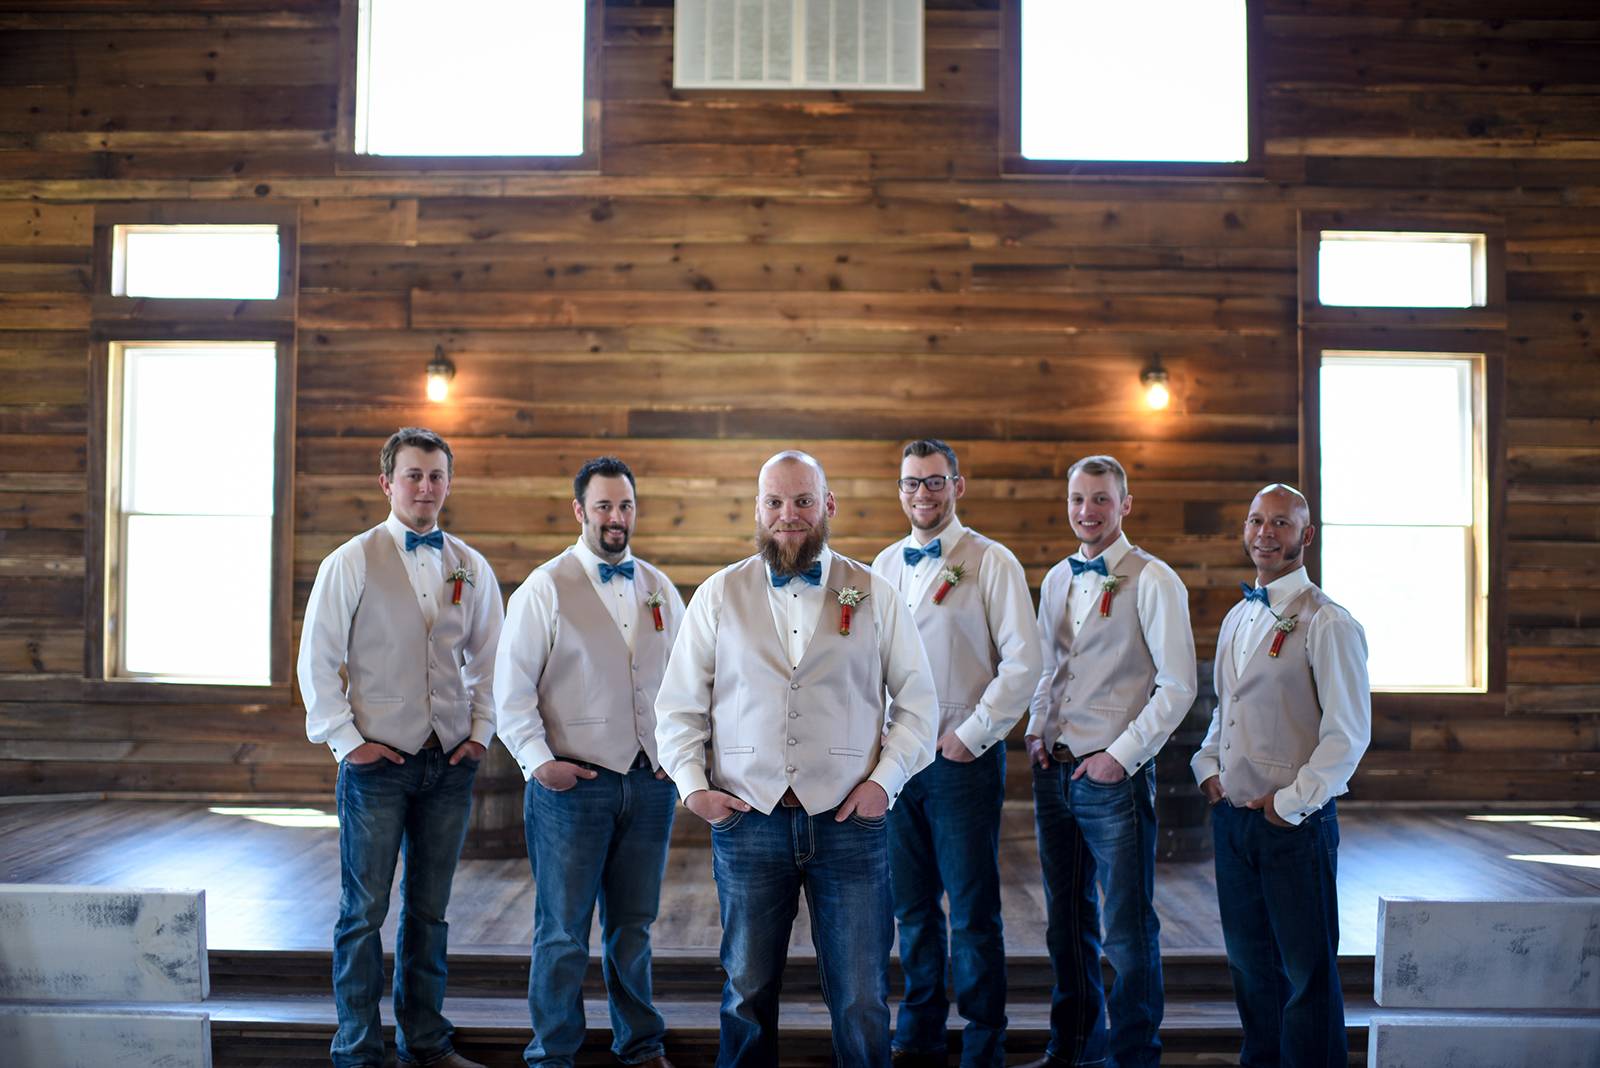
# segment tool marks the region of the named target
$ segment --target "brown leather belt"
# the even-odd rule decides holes
[[[423,744],[422,749],[437,749],[442,747],[439,739],[435,732],[430,731],[428,738]]]
[[[780,805],[784,807],[793,808],[800,807],[801,803],[792,788],[788,788],[780,799]]]

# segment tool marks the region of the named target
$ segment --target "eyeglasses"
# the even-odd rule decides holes
[[[897,483],[900,492],[909,495],[914,494],[920,486],[925,486],[929,492],[936,493],[941,492],[950,480],[948,476],[934,475],[921,478],[911,477],[900,478]]]

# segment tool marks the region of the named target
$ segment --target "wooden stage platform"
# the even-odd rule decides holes
[[[330,805],[0,799],[0,881],[205,890],[213,988],[213,1034],[218,1065],[322,1064],[332,1025],[328,948],[339,899],[337,833]],[[1600,808],[1550,804],[1535,809],[1368,807],[1347,803],[1341,810],[1340,890],[1342,971],[1346,978],[1353,1054],[1364,1050],[1378,897],[1600,896]],[[452,1014],[465,1050],[492,1065],[514,1065],[527,1035],[525,985],[533,899],[525,859],[462,861],[451,905]],[[1222,1064],[1237,1046],[1237,1020],[1230,1000],[1210,862],[1160,864],[1156,879],[1169,1004],[1164,1036],[1169,1064]],[[658,996],[673,1032],[669,1048],[681,1068],[712,1062],[715,1050],[718,924],[707,831],[681,810],[655,935]],[[1044,949],[1042,897],[1029,806],[1010,801],[1004,825],[1002,860],[1014,1060],[1027,1060],[1043,1046],[1050,973]],[[785,1064],[827,1064],[827,1021],[817,988],[804,909],[794,934],[785,998]],[[583,1063],[612,1063],[602,986],[595,966],[587,983],[592,1030]],[[384,945],[393,946],[393,912]]]

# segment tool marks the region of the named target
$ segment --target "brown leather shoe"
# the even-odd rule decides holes
[[[664,1055],[650,1059],[629,1067],[632,1068],[674,1068],[674,1064]]]
[[[425,1066],[402,1058],[397,1060],[398,1068],[487,1068],[483,1064],[469,1059],[457,1052],[453,1051],[441,1059],[428,1062]]]

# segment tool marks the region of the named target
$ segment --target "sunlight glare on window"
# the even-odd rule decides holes
[[[362,0],[360,7],[361,43],[358,53],[356,152],[377,155],[456,156],[578,156],[584,149],[585,0],[454,0],[448,5],[429,0]]]
[[[1324,306],[1415,307],[1466,308],[1484,304],[1484,238],[1483,234],[1323,231],[1320,237],[1318,259],[1318,301]]]
[[[195,225],[147,226],[120,225],[113,227],[113,295],[152,298],[243,299],[276,299],[280,294],[280,243],[278,226],[264,225],[212,226]]]
[[[1031,160],[1241,162],[1249,159],[1247,25],[1245,0],[1025,0],[1022,11],[1021,106],[1021,154]]]

